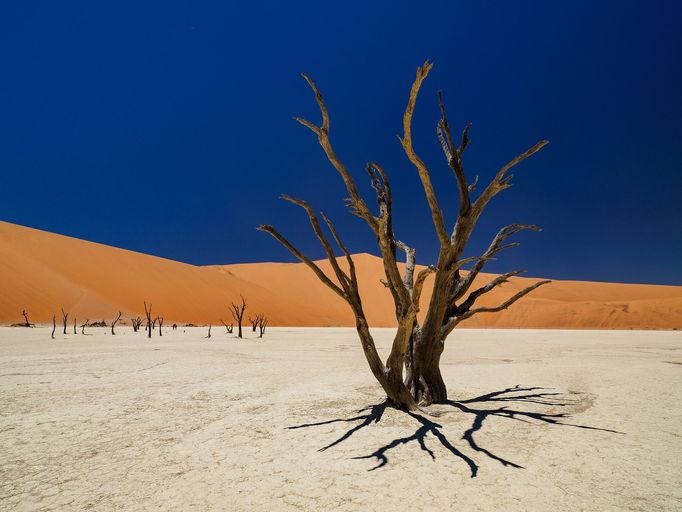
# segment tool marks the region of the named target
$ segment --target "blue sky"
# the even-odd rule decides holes
[[[457,131],[469,121],[474,124],[464,166],[471,180],[477,174],[484,183],[506,162],[544,137],[552,143],[515,171],[514,187],[497,197],[480,222],[468,252],[480,253],[500,226],[514,222],[540,224],[545,231],[518,236],[523,245],[488,265],[491,272],[527,268],[530,276],[682,285],[682,65],[682,5],[678,2],[336,2],[252,3],[154,1],[150,2],[5,2],[0,9],[0,123],[2,190],[0,219],[195,264],[293,260],[270,236],[254,230],[261,223],[273,223],[314,258],[323,256],[301,210],[276,199],[281,192],[304,198],[331,215],[352,251],[377,253],[369,229],[343,209],[344,186],[324,158],[313,135],[290,119],[297,114],[318,121],[316,105],[299,72],[312,75],[326,98],[332,117],[331,135],[337,151],[372,199],[362,165],[372,159],[386,167],[395,190],[395,220],[398,237],[417,247],[419,263],[433,263],[437,249],[428,209],[417,178],[396,137],[415,68],[427,58],[436,64],[421,92],[414,120],[415,147],[429,166],[446,219],[453,223],[457,208],[456,184],[444,160],[434,132],[438,114],[436,91],[443,89],[451,123]]]

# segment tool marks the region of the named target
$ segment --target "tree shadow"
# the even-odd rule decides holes
[[[553,408],[576,406],[580,404],[580,393],[574,393],[570,395],[553,391],[552,388],[534,387],[520,387],[519,385],[465,400],[449,400],[441,403],[473,416],[472,423],[461,437],[470,449],[502,464],[503,466],[524,469],[521,465],[505,458],[479,445],[474,436],[482,429],[486,420],[490,417],[504,418],[532,424],[549,424],[619,434],[624,433],[615,430],[567,422],[571,415],[567,412],[539,412],[519,409],[518,404],[531,404]],[[413,434],[392,440],[368,455],[355,457],[352,459],[376,459],[378,464],[368,470],[373,471],[387,465],[389,461],[388,454],[396,447],[414,442],[433,460],[437,459],[426,443],[426,437],[429,433],[446,449],[453,455],[463,461],[468,467],[472,478],[477,476],[479,467],[476,461],[461,451],[450,442],[442,431],[443,426],[421,414],[413,412],[406,413],[420,424]],[[394,407],[387,401],[358,410],[354,416],[286,427],[290,429],[298,429],[338,423],[355,423],[344,434],[318,451],[324,451],[337,445],[348,439],[362,429],[380,421],[387,407]],[[434,415],[441,416],[449,412],[441,410]],[[496,408],[495,404],[504,404]]]

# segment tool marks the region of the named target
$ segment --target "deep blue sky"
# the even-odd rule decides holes
[[[5,1],[0,9],[0,159],[1,185],[0,219],[81,238],[197,264],[293,260],[271,237],[254,229],[259,223],[273,223],[312,256],[322,256],[302,211],[277,199],[280,192],[306,198],[332,216],[353,252],[377,252],[368,228],[344,211],[342,183],[326,161],[312,134],[290,119],[294,114],[319,120],[314,100],[298,73],[305,70],[316,80],[330,106],[334,146],[370,196],[363,169],[364,161],[377,160],[389,171],[395,191],[396,229],[400,238],[416,246],[420,263],[431,263],[436,255],[435,235],[415,171],[404,156],[396,136],[415,68],[428,57],[436,63],[418,101],[414,128],[416,149],[428,164],[447,220],[455,220],[457,188],[435,138],[436,91],[443,88],[451,122],[458,131],[468,121],[474,123],[464,165],[471,180],[478,173],[484,183],[508,160],[544,137],[552,143],[515,172],[515,186],[498,197],[480,223],[469,248],[472,255],[482,251],[498,228],[513,221],[541,224],[543,233],[519,236],[522,245],[489,265],[491,272],[527,267],[530,276],[682,285],[682,3],[678,1],[452,2],[193,2]]]

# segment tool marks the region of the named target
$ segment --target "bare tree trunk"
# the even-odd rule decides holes
[[[262,313],[257,316],[258,322],[259,334],[259,338],[262,338],[269,321],[265,314]]]
[[[162,334],[162,330],[163,320],[164,322],[163,316],[159,316],[161,317],[158,317],[159,323],[159,335],[161,338]]]
[[[417,69],[403,116],[403,135],[400,139],[405,154],[415,168],[428,204],[435,233],[440,245],[436,265],[427,267],[415,275],[415,250],[395,238],[393,226],[391,187],[386,173],[379,164],[372,162],[365,167],[379,207],[377,216],[370,209],[360,193],[351,174],[337,156],[329,136],[330,125],[328,110],[320,92],[308,76],[302,75],[313,91],[322,117],[321,126],[300,118],[294,118],[314,133],[327,158],[342,180],[348,194],[347,203],[353,214],[363,219],[374,234],[383,260],[386,279],[382,281],[393,297],[398,328],[385,364],[379,358],[361,303],[353,259],[330,220],[322,213],[323,219],[337,246],[345,256],[347,271],[341,268],[328,237],[323,231],[317,216],[308,202],[287,196],[281,198],[305,209],[314,232],[327,256],[335,281],[316,264],[295,247],[272,226],[262,225],[258,229],[271,235],[316,274],[319,280],[348,303],[356,319],[356,327],[364,353],[371,371],[393,403],[408,410],[447,399],[447,390],[440,371],[440,359],[448,334],[461,322],[479,313],[492,313],[502,311],[536,288],[550,281],[540,281],[521,290],[498,306],[490,307],[474,307],[478,298],[522,272],[513,271],[497,277],[481,287],[472,291],[472,284],[486,263],[502,250],[519,245],[503,241],[521,230],[540,230],[534,225],[512,224],[501,229],[485,252],[479,257],[461,258],[475,226],[488,203],[499,193],[511,186],[509,170],[534,154],[546,145],[547,141],[541,141],[503,166],[475,200],[471,196],[479,182],[477,177],[470,185],[464,173],[462,156],[469,143],[469,125],[464,128],[459,144],[454,144],[442,96],[437,95],[441,116],[437,126],[437,136],[448,165],[454,175],[459,195],[459,209],[454,227],[448,231],[426,164],[414,150],[411,131],[413,114],[420,87],[433,66],[428,61]],[[417,317],[424,280],[431,274],[435,274],[427,312],[423,325],[418,324]],[[401,275],[396,256],[397,248],[406,253],[405,270]],[[463,266],[470,264],[467,274],[459,273]]]
[[[116,324],[120,319],[122,314],[119,310],[117,318],[112,322],[111,327],[111,334],[114,335],[115,335],[115,331],[114,330]]]
[[[209,323],[208,333],[206,337],[207,338],[211,338],[211,329],[212,325],[210,324]]]
[[[53,315],[53,329],[51,335],[51,339],[54,339],[54,335],[56,328],[56,315]]]
[[[77,332],[76,319],[74,316],[74,321],[73,326],[74,334],[77,334]]]
[[[147,308],[146,303],[147,302],[144,302],[144,306],[145,312],[147,318],[147,322],[146,329],[148,334],[148,338],[152,338],[152,323],[151,318],[152,308],[152,304],[150,303],[149,309]]]
[[[82,335],[85,335],[84,330],[88,323],[89,319],[85,319],[87,320],[82,324],[81,328],[83,329],[81,331]]]
[[[259,321],[258,314],[255,319],[254,319],[249,316],[248,319],[252,327],[252,332],[256,332],[256,330],[258,326]]]
[[[238,326],[238,337],[242,339],[242,321],[247,304],[246,300],[240,293],[241,304],[237,305],[235,303],[231,303],[231,313]]]
[[[23,309],[22,312],[22,314],[25,320],[24,326],[30,328],[31,326],[27,315],[28,315],[25,309]]]
[[[67,323],[68,313],[65,313],[62,307],[63,323],[63,334],[66,335],[67,333],[66,331],[67,327]]]

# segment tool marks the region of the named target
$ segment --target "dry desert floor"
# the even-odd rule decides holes
[[[0,328],[0,510],[348,510],[645,511],[682,510],[682,332],[506,330],[458,330],[448,340],[442,363],[452,402],[431,407],[431,415],[405,413],[383,406],[381,390],[373,381],[352,328],[271,328],[260,341],[249,330],[242,341],[214,326],[212,339],[205,339],[206,328],[180,328],[149,339],[123,325],[113,337],[106,329],[89,329],[90,336],[58,334],[52,342],[49,328]],[[375,333],[380,350],[385,354],[393,331],[379,328]]]

